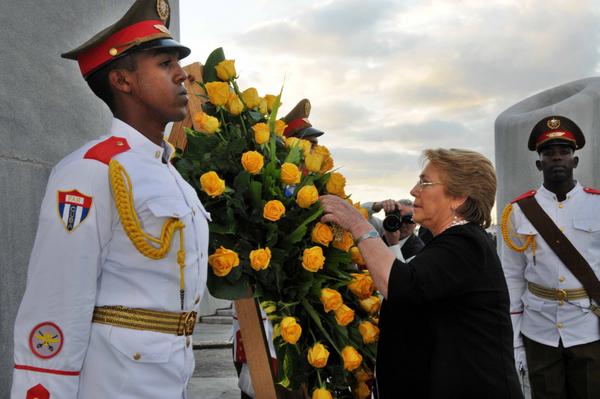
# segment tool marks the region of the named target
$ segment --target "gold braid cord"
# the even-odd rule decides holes
[[[533,255],[534,261],[535,261],[536,244],[534,235],[527,235],[524,241],[523,245],[519,246],[512,241],[509,229],[514,232],[514,230],[510,221],[510,215],[512,211],[512,205],[510,202],[504,209],[501,218],[501,228],[503,240],[504,240],[508,247],[517,252],[524,252],[527,248],[531,247]],[[522,237],[522,235],[518,235]]]
[[[147,233],[143,230],[133,203],[133,187],[129,176],[121,164],[114,159],[109,162],[109,177],[116,208],[119,214],[124,229],[127,235],[137,250],[146,257],[157,260],[162,259],[167,256],[170,250],[173,236],[179,230],[180,240],[180,246],[177,256],[177,262],[179,266],[180,278],[180,291],[181,307],[183,310],[185,286],[184,272],[185,264],[184,231],[185,224],[176,218],[169,218],[163,225],[160,237],[159,239]]]

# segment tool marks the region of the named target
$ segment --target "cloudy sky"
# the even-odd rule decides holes
[[[192,55],[186,60],[203,62],[214,48],[223,47],[227,58],[235,59],[242,89],[253,86],[262,94],[277,93],[285,77],[282,116],[302,98],[309,98],[312,104],[310,123],[327,133],[319,140],[331,150],[336,165],[347,178],[347,190],[355,200],[365,201],[407,197],[421,169],[420,154],[423,149],[433,147],[458,147],[480,151],[494,161],[494,119],[506,108],[537,92],[573,80],[596,75],[600,72],[598,37],[600,25],[600,1],[508,0],[425,1],[405,0],[269,0],[210,2],[195,0],[181,0],[181,41],[192,48]]]

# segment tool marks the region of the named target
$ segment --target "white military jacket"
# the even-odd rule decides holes
[[[26,289],[16,320],[14,334],[14,356],[15,364],[11,399],[46,397],[59,399],[182,398],[194,367],[191,337],[129,329],[91,322],[94,306],[122,305],[126,307],[181,312],[179,288],[179,267],[176,259],[180,234],[174,234],[170,251],[164,259],[153,260],[139,253],[124,231],[112,197],[108,171],[110,157],[119,161],[130,177],[133,190],[133,204],[143,229],[158,238],[166,218],[178,218],[184,223],[185,259],[185,311],[197,310],[206,284],[209,216],[192,188],[168,161],[173,151],[169,145],[158,146],[124,122],[114,119],[110,135],[87,144],[64,158],[52,171],[41,207],[39,225],[29,265]],[[114,146],[130,148],[114,155]]]
[[[510,295],[513,324],[515,335],[515,348],[522,345],[521,333],[535,341],[549,346],[558,347],[560,341],[567,347],[592,342],[600,339],[600,324],[597,316],[589,310],[590,302],[589,298],[565,302],[561,305],[559,301],[541,298],[527,290],[527,282],[532,282],[547,288],[566,289],[582,288],[582,284],[577,279],[556,255],[525,216],[517,204],[513,204],[513,210],[509,220],[515,232],[523,236],[534,235],[536,244],[535,264],[531,247],[522,253],[510,249],[503,240],[500,246],[500,255]],[[554,194],[542,186],[535,194],[535,198],[544,210],[591,266],[596,275],[600,277],[600,195],[595,194],[596,189],[585,191],[578,182],[575,187],[568,193],[564,201],[559,202]],[[513,242],[520,246],[525,241],[513,238]]]

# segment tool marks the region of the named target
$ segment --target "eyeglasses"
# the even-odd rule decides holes
[[[416,184],[415,187],[416,190],[420,192],[421,191],[425,188],[440,184],[444,184],[440,182],[430,182],[424,181],[421,179],[419,179]]]

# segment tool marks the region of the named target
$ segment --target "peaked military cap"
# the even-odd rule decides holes
[[[302,99],[283,119],[287,126],[283,134],[287,137],[296,137],[300,138],[319,137],[325,133],[313,127],[311,123],[307,120],[310,113],[311,107],[310,101],[307,99]]]
[[[538,151],[546,145],[555,144],[563,144],[571,146],[575,150],[582,148],[585,144],[585,138],[580,128],[570,119],[563,116],[556,115],[547,117],[537,123],[532,130],[529,138],[528,145],[529,150],[534,151]]]
[[[84,44],[68,52],[60,55],[65,58],[78,61],[83,78],[87,78],[102,67],[134,51],[161,48],[173,48],[178,50],[180,59],[189,55],[190,49],[175,41],[168,29],[170,21],[170,6],[168,0],[136,0],[124,16],[117,22],[98,33]]]

